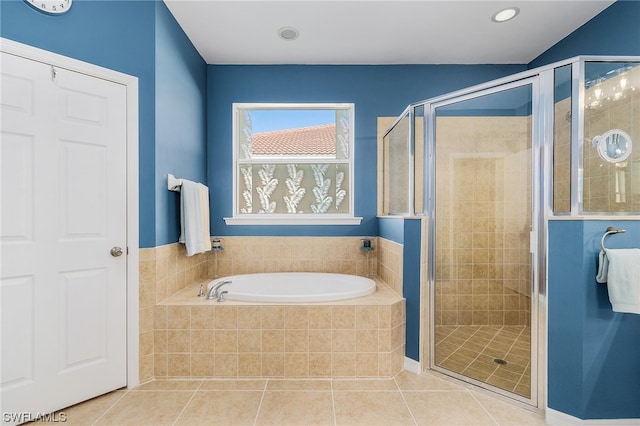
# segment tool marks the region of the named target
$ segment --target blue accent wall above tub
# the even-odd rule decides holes
[[[613,312],[608,297],[607,285],[596,283],[597,262],[601,238],[608,225],[628,230],[625,234],[618,234],[607,238],[606,246],[610,248],[628,248],[640,246],[640,221],[609,221],[595,220],[585,221],[560,220],[549,222],[548,289],[548,407],[581,419],[623,419],[640,418],[640,315]]]
[[[216,235],[308,235],[312,236],[377,235],[378,230],[376,217],[377,203],[376,179],[377,167],[377,117],[391,117],[399,115],[409,103],[428,98],[515,73],[527,68],[522,65],[366,65],[361,66],[301,65],[208,65],[207,96],[209,185],[211,192],[212,233]],[[234,102],[256,103],[261,102],[285,103],[320,102],[355,103],[355,215],[364,218],[360,226],[227,226],[222,218],[232,216],[232,106]]]

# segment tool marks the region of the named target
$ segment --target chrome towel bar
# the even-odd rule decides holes
[[[605,238],[609,235],[614,234],[627,232],[623,229],[614,228],[616,227],[608,226],[610,227],[607,227],[606,231],[603,235],[601,241],[601,245],[602,251],[606,251],[606,249],[604,243]]]

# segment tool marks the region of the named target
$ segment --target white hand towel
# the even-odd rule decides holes
[[[605,252],[601,250],[599,254],[598,269],[596,277],[596,282],[601,283],[606,283],[607,281],[609,262]]]
[[[181,234],[178,242],[185,244],[187,256],[190,256],[211,250],[211,244],[209,232],[209,204],[208,189],[205,185],[183,179],[180,193],[181,193],[180,209],[181,215]]]
[[[618,312],[633,313],[640,314],[640,249],[606,249],[606,256],[608,259],[608,267],[607,282],[609,297],[613,307],[613,311]]]

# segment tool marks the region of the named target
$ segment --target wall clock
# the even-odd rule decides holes
[[[23,0],[28,4],[38,10],[48,14],[61,14],[67,12],[71,9],[72,3],[73,0]]]

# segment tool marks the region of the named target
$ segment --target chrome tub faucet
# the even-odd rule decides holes
[[[218,291],[222,286],[233,283],[229,280],[225,280],[220,282],[219,282],[211,287],[208,291],[206,297],[207,300],[212,300],[216,299],[220,302],[224,301],[224,294],[229,293],[226,291]]]

